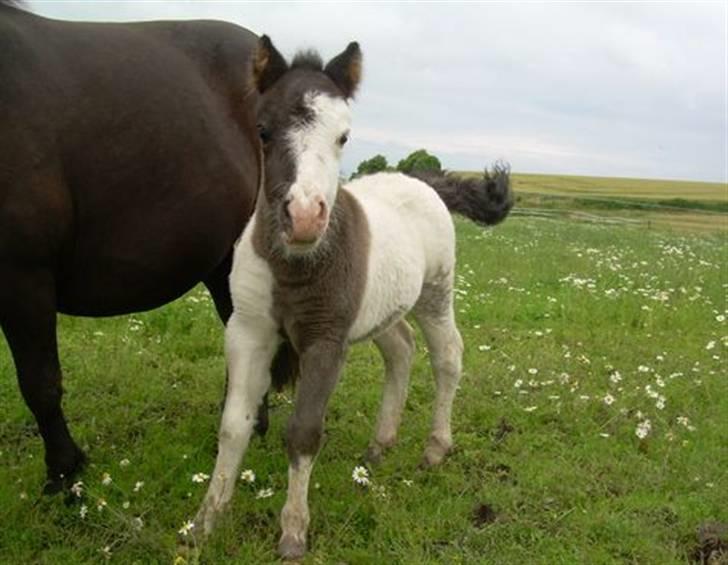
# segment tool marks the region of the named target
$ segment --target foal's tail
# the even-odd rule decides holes
[[[455,173],[437,173],[415,172],[411,175],[422,180],[432,187],[438,194],[450,211],[458,213],[476,222],[485,225],[494,225],[506,218],[514,203],[514,195],[510,186],[510,165],[500,162],[496,162],[491,172],[486,168],[481,178],[464,178]]]

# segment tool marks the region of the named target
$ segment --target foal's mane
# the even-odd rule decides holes
[[[323,71],[323,62],[321,57],[318,52],[312,49],[298,51],[294,57],[291,64],[291,69],[302,69],[316,71]]]

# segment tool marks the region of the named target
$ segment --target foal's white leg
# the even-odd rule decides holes
[[[462,362],[463,342],[455,324],[451,282],[443,282],[440,286],[427,288],[415,312],[416,318],[424,333],[430,353],[431,362],[436,381],[436,394],[432,427],[422,462],[426,467],[440,464],[453,445],[451,429],[451,418],[452,406],[461,374]]]
[[[279,553],[285,558],[296,558],[302,555],[306,545],[306,537],[310,520],[307,498],[311,473],[313,469],[314,457],[310,455],[301,455],[296,462],[289,465],[288,476],[288,486],[287,499],[281,514],[281,528],[283,534],[279,544]]]
[[[385,380],[381,406],[375,430],[375,434],[369,446],[367,453],[367,459],[372,462],[378,462],[384,450],[390,447],[395,443],[403,409],[407,398],[408,385],[415,345],[414,332],[410,326],[405,320],[401,320],[374,340],[384,360],[385,366]]]
[[[253,431],[258,407],[270,385],[269,367],[279,341],[274,325],[258,320],[254,323],[246,322],[235,312],[229,320],[225,333],[225,352],[228,371],[228,388],[218,440],[218,453],[215,467],[207,493],[194,521],[195,525],[202,530],[204,536],[213,530],[215,520],[228,503],[232,495],[240,463]]]

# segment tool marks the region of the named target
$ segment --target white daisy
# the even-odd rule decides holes
[[[73,484],[70,488],[70,490],[75,496],[80,498],[82,496],[83,492],[83,481],[78,481]]]
[[[639,422],[636,428],[635,433],[639,439],[643,439],[648,436],[652,428],[651,422],[647,419],[644,420]]]
[[[260,499],[272,497],[274,493],[273,489],[271,488],[265,488],[267,489],[262,489],[257,492],[256,495],[256,499]]]
[[[195,525],[193,521],[189,520],[187,520],[178,531],[179,534],[186,537],[194,529]]]
[[[368,470],[362,466],[356,466],[353,470],[352,474],[352,478],[354,482],[362,486],[368,486],[370,482]]]

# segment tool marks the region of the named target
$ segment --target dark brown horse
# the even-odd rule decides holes
[[[231,24],[211,21],[108,24],[63,22],[43,18],[13,7],[11,2],[0,0],[0,323],[13,356],[22,395],[37,421],[45,446],[48,480],[46,492],[58,491],[84,463],[84,456],[69,433],[61,406],[62,385],[56,338],[56,312],[86,316],[110,316],[154,308],[175,299],[202,280],[210,291],[221,318],[227,319],[231,312],[228,284],[232,248],[253,210],[259,179],[259,143],[255,123],[256,89],[249,86],[250,60],[258,38],[249,31]]]

